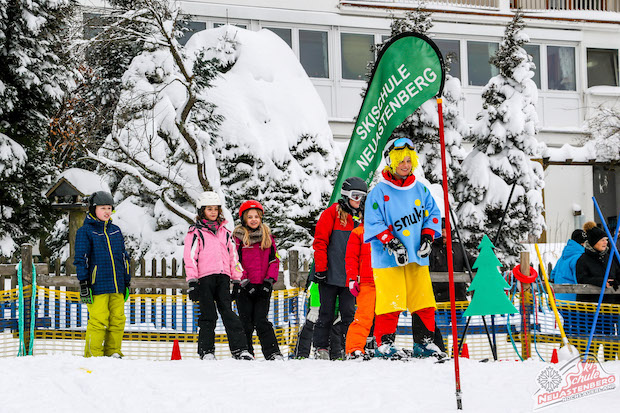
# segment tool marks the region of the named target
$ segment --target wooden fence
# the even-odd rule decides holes
[[[187,287],[183,263],[173,258],[169,266],[166,259],[146,261],[143,259],[139,261],[131,260],[130,269],[132,276],[131,287],[133,292],[147,293],[151,292],[156,293],[160,290],[173,289],[181,289],[183,293]],[[37,285],[49,287],[66,287],[72,290],[78,288],[79,284],[74,274],[69,275],[63,274],[60,260],[53,262],[34,263],[32,255],[32,245],[24,243],[21,247],[21,258],[23,265],[24,284],[31,284],[32,265],[35,266],[37,277]],[[274,285],[274,290],[281,290],[286,289],[283,271],[289,272],[289,285],[294,288],[305,288],[309,272],[310,263],[306,261],[300,262],[298,252],[290,249],[286,258],[282,263],[283,270],[279,274],[278,280]],[[0,264],[0,291],[6,289],[12,289],[17,287],[17,262]],[[575,285],[562,285],[554,284],[553,289],[557,293],[600,294],[600,288],[592,285],[579,284]],[[432,272],[431,277],[434,282],[448,282],[448,273],[440,272]],[[467,273],[457,272],[453,274],[455,282],[471,282]],[[620,294],[620,288],[617,292],[611,288],[607,288],[605,294]]]

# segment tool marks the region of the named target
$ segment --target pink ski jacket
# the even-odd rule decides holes
[[[231,232],[225,227],[226,221],[223,221],[216,234],[214,234],[206,228],[198,228],[195,226],[191,226],[184,242],[184,263],[187,281],[215,274],[224,274],[229,276],[233,280],[240,280],[243,274],[243,270],[237,256],[236,245],[233,239]]]

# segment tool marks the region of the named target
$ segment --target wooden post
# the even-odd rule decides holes
[[[293,287],[299,287],[299,282],[298,278],[299,266],[298,251],[294,250],[289,250],[288,255],[289,267],[289,271],[290,285]]]
[[[33,267],[32,252],[32,244],[26,243],[21,245],[22,274],[24,321],[23,319],[24,333],[24,340],[26,352],[25,356],[28,355],[28,351],[30,347],[30,333],[31,309],[32,287],[32,271]]]
[[[75,266],[73,264],[75,253],[75,240],[77,231],[83,224],[84,220],[86,216],[86,212],[84,208],[69,209],[69,231],[68,231],[70,250],[70,254],[68,258],[65,262],[65,271],[66,275],[76,274]]]
[[[525,284],[521,282],[521,311],[522,317],[521,348],[523,360],[531,358],[531,344],[529,338],[528,326],[529,322],[529,313],[530,315],[529,306],[525,304],[530,301],[531,295],[531,284]],[[529,252],[521,252],[520,257],[520,271],[525,276],[530,276],[530,259]]]

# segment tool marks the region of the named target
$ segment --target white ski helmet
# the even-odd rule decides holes
[[[220,206],[222,205],[219,195],[215,192],[211,191],[206,191],[199,195],[196,201],[196,207],[199,211],[206,206],[211,206],[215,205]]]

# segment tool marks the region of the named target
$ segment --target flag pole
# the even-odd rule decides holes
[[[450,214],[445,212],[450,210],[449,202],[447,170],[443,115],[442,102],[442,98],[437,98],[440,144],[441,148],[443,195],[444,193],[444,212],[445,220],[446,240],[447,258],[449,277],[449,289],[451,310],[452,342],[454,360],[456,392],[457,409],[462,411],[462,393],[461,389],[458,344],[458,339],[456,315],[454,275],[450,218]]]

